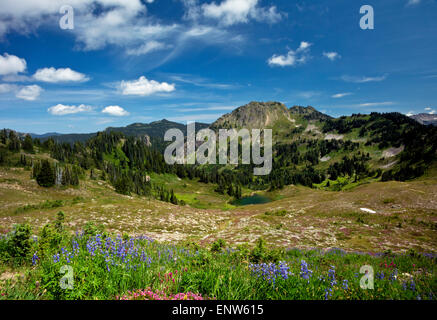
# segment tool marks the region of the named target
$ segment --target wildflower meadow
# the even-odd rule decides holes
[[[56,222],[47,225],[34,236],[28,225],[16,225],[14,229],[0,238],[1,270],[11,270],[11,277],[2,282],[0,289],[0,299],[90,299],[145,300],[302,300],[373,300],[377,299],[434,300],[437,292],[436,267],[437,256],[413,251],[395,254],[388,251],[383,253],[347,252],[340,249],[277,249],[267,247],[263,240],[259,239],[254,247],[247,245],[232,247],[220,240],[207,247],[191,242],[178,244],[160,243],[146,236],[112,235],[90,223],[82,230],[72,234],[65,231],[62,223],[64,214],[59,213]],[[360,283],[365,275],[359,269],[365,265],[373,267],[373,288],[363,289]]]

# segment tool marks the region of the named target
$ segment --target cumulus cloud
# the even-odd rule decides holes
[[[21,32],[30,32],[34,28],[46,23],[51,23],[59,20],[59,9],[65,4],[65,0],[21,0],[19,1],[2,1],[2,26],[0,29],[4,33],[11,30]],[[110,11],[123,12],[127,15],[135,15],[146,10],[146,8],[141,2],[141,0],[71,0],[67,3],[74,8],[75,18],[79,18],[85,14],[93,11],[98,6],[101,11],[109,10]]]
[[[343,75],[340,79],[346,82],[359,83],[375,82],[379,82],[384,81],[387,77],[386,75],[375,77],[368,77],[364,76],[360,77],[355,76]]]
[[[134,55],[138,56],[141,55],[145,55],[152,52],[166,49],[171,47],[171,46],[164,43],[153,40],[152,40],[135,49],[128,49],[126,53],[129,55]]]
[[[22,88],[17,92],[16,96],[17,98],[29,101],[33,101],[37,99],[43,90],[40,86],[36,85],[30,85]]]
[[[51,83],[66,82],[83,82],[89,80],[86,75],[73,70],[69,68],[62,68],[56,69],[53,67],[47,68],[40,69],[39,68],[33,76],[33,78],[39,81]]]
[[[63,115],[74,114],[92,111],[93,108],[90,106],[82,104],[78,106],[72,105],[68,105],[58,104],[47,109],[50,114],[59,116]]]
[[[164,82],[161,83],[154,80],[148,80],[146,77],[142,76],[138,80],[126,81],[122,80],[119,86],[121,91],[123,95],[130,95],[147,96],[151,95],[155,93],[166,92],[171,92],[175,90],[175,85]]]
[[[277,10],[275,6],[267,8],[259,7],[258,4],[259,0],[225,0],[218,4],[215,2],[208,4],[202,4],[201,10],[204,17],[212,18],[220,21],[220,23],[227,26],[242,23],[247,23],[251,18],[258,21],[277,22],[283,17]]]
[[[348,92],[347,92],[345,93],[341,93],[335,94],[330,97],[334,98],[342,98],[346,96],[353,94]]]
[[[119,106],[106,106],[102,111],[102,113],[105,113],[114,116],[125,116],[129,115],[129,112],[128,112],[121,107]]]
[[[308,60],[309,56],[309,49],[312,44],[308,42],[303,41],[300,45],[296,50],[291,50],[285,55],[273,55],[268,61],[269,66],[279,66],[283,67],[288,66],[293,66],[304,63]]]
[[[25,59],[20,58],[14,55],[9,55],[8,53],[4,53],[4,56],[0,55],[0,75],[13,75],[18,73],[23,72],[26,70],[26,63]]]
[[[74,8],[74,29],[70,31],[74,34],[85,50],[93,50],[100,49],[109,44],[124,46],[128,44],[135,45],[142,40],[165,36],[167,31],[172,30],[176,25],[162,26],[146,15],[148,7],[140,0],[72,0],[67,3]],[[2,5],[0,24],[0,37],[9,32],[30,33],[42,25],[58,26],[59,16],[59,9],[65,4],[65,0],[21,0],[19,1],[2,1]],[[148,0],[148,4],[154,1]]]
[[[339,59],[342,57],[336,52],[323,52],[323,56],[324,56],[330,60],[333,61],[337,59]]]

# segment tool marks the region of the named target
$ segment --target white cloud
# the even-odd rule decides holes
[[[205,78],[194,76],[187,74],[172,74],[174,75],[169,75],[170,79],[177,82],[187,83],[195,86],[212,88],[219,89],[223,89],[223,90],[235,88],[236,86],[237,85],[218,83],[210,82],[210,80]]]
[[[147,96],[151,95],[155,93],[164,92],[171,92],[175,90],[175,84],[169,84],[165,82],[160,83],[154,80],[148,80],[146,77],[142,76],[138,80],[126,81],[122,80],[119,86],[123,95],[132,95]]]
[[[72,105],[68,106],[70,105],[57,104],[57,105],[50,107],[47,111],[53,115],[58,115],[56,116],[64,115],[80,113],[92,111],[93,107],[82,104],[78,106]]]
[[[342,57],[336,52],[323,52],[323,56],[324,56],[330,60],[333,61],[337,59],[339,59]]]
[[[390,101],[389,101],[387,102],[381,102],[365,103],[359,104],[360,107],[366,107],[381,106],[385,106],[392,105],[395,103]]]
[[[220,24],[227,26],[242,23],[246,23],[251,19],[259,21],[265,21],[273,23],[279,21],[283,16],[279,13],[278,13],[275,6],[268,8],[263,8],[258,6],[259,0],[225,0],[218,4],[215,2],[208,4],[202,4],[201,11],[204,17],[211,18],[219,20]],[[191,1],[191,17],[196,11],[198,16],[198,10],[194,9],[193,1]]]
[[[413,6],[418,4],[422,1],[420,0],[408,0],[407,4],[405,5],[409,6]]]
[[[195,41],[201,44],[230,46],[235,43],[241,43],[245,38],[221,26],[211,25],[208,18],[204,18],[205,21],[192,23],[166,22],[149,14],[147,10],[147,4],[153,1],[131,0],[69,0],[68,4],[74,8],[74,29],[67,31],[75,37],[77,49],[86,51],[103,49],[108,46],[115,46],[134,56],[149,53],[153,50],[163,50],[160,45],[156,46],[156,43],[163,43],[167,49],[172,45],[172,51],[165,55],[157,55],[152,57],[158,61],[153,61],[154,66],[160,65],[176,57]],[[8,33],[13,32],[24,34],[36,33],[39,27],[59,29],[59,8],[65,4],[65,0],[31,0],[9,1],[0,0],[1,5],[0,22],[0,39]],[[266,19],[270,16],[274,18],[275,10],[257,10],[259,19]],[[201,11],[201,6],[194,0],[185,0],[191,2]]]
[[[415,114],[414,111],[409,111],[406,115],[406,116],[410,117],[414,115]]]
[[[42,91],[43,91],[43,89],[37,85],[30,85],[22,88],[17,92],[16,96],[17,98],[29,101],[33,101],[37,99]]]
[[[201,13],[201,8],[198,4],[198,0],[181,0],[183,3],[185,8],[185,12],[183,18],[186,20],[198,20],[202,14]]]
[[[62,68],[56,69],[53,67],[47,68],[40,69],[39,68],[33,76],[36,80],[44,82],[54,83],[63,82],[83,82],[89,80],[86,75],[73,70],[69,68]]]
[[[430,107],[427,107],[423,109],[429,113],[427,114],[431,114],[432,115],[436,113],[436,111]]]
[[[106,106],[102,111],[102,113],[105,113],[114,116],[125,116],[129,115],[129,112],[128,112],[121,107],[119,106]]]
[[[0,94],[5,93],[11,92],[12,91],[16,89],[16,86],[8,84],[0,84]]]
[[[312,44],[308,42],[302,41],[299,48],[298,47],[297,51],[302,51],[309,48]]]
[[[268,61],[269,66],[279,66],[283,67],[288,66],[294,66],[298,64],[303,64],[308,60],[309,56],[308,54],[311,43],[303,41],[300,45],[295,51],[291,50],[285,55],[273,55]]]
[[[146,5],[140,0],[69,0],[68,4],[74,8],[74,28],[71,32],[86,50],[93,50],[100,49],[109,44],[124,46],[126,45],[137,46],[139,40],[143,41],[157,37],[164,37],[168,31],[173,29],[176,25],[162,26],[156,23],[154,19],[146,15],[147,11]],[[52,26],[59,28],[59,10],[66,0],[21,0],[19,1],[1,1],[0,37],[5,34],[12,31],[26,34],[35,32],[37,28],[43,25]],[[148,0],[147,4],[154,1]]]
[[[384,81],[387,77],[387,75],[385,75],[377,77],[365,77],[367,76],[359,77],[355,76],[343,75],[340,79],[346,82],[358,83],[377,82]]]
[[[330,97],[334,98],[342,98],[346,96],[352,95],[352,93],[347,92],[345,93],[341,93],[335,94]]]
[[[126,53],[129,55],[136,55],[136,56],[140,55],[144,55],[149,53],[152,52],[166,49],[171,47],[171,46],[164,43],[152,40],[135,49],[128,49]]]
[[[65,0],[22,0],[18,1],[2,1],[2,15],[5,19],[2,20],[3,24],[1,30],[5,33],[12,30],[24,33],[34,31],[33,29],[45,23],[51,23],[55,22],[57,26],[59,19],[59,9],[65,4]],[[103,11],[107,10],[111,11],[123,12],[127,15],[134,15],[146,10],[146,8],[141,2],[141,0],[69,0],[68,4],[74,8],[75,18],[75,28],[78,19],[86,13],[92,12],[96,5],[100,5],[99,9]]]
[[[0,75],[6,75],[15,74],[26,71],[26,63],[25,59],[20,58],[14,55],[9,55],[8,53],[4,53],[4,56],[0,55]]]

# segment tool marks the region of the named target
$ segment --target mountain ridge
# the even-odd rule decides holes
[[[319,127],[323,127],[326,122],[345,117],[335,118],[321,112],[311,106],[306,107],[295,105],[289,108],[283,103],[275,101],[260,102],[252,101],[233,110],[232,112],[224,114],[211,124],[201,123],[196,123],[196,130],[210,127],[213,130],[235,128],[275,128],[278,135],[282,135],[301,126],[305,126],[313,132],[318,132],[317,128],[314,124],[318,122]],[[177,128],[186,134],[186,125],[181,123],[168,120],[166,118],[148,123],[135,122],[123,127],[106,127],[103,132],[117,131],[129,136],[133,136],[143,138],[150,142],[161,144],[165,133],[168,129]],[[37,138],[43,141],[52,138],[56,141],[61,143],[65,142],[69,143],[84,142],[97,135],[97,132],[85,133],[73,133],[65,134],[54,132],[50,132],[42,134],[28,133],[33,138]],[[409,117],[404,117],[412,119],[423,125],[437,125],[437,116],[423,113]],[[27,133],[21,133],[17,132],[23,138]],[[311,128],[308,127],[311,121]]]

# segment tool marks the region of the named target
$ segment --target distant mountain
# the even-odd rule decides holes
[[[211,125],[211,129],[226,128],[262,128],[274,125],[274,123],[282,119],[286,119],[290,116],[287,108],[284,104],[277,102],[251,102],[248,104],[240,107],[229,113],[222,116]]]
[[[30,136],[35,139],[35,138],[40,139],[46,138],[52,136],[57,136],[62,135],[61,133],[53,132],[48,132],[50,133],[40,134],[29,133]]]
[[[45,134],[41,135],[42,137],[38,138],[42,141],[44,141],[50,138],[53,138],[56,142],[63,143],[70,143],[72,144],[76,142],[82,142],[82,143],[93,137],[97,135],[97,133],[84,133],[82,134],[72,133],[70,134],[59,134],[53,135]],[[39,137],[35,137],[33,138],[37,138]]]
[[[295,106],[289,109],[283,104],[279,102],[250,102],[249,104],[239,107],[230,113],[226,114],[221,117],[211,125],[211,128],[215,130],[219,128],[271,128],[279,126],[284,127],[296,127],[295,123],[301,120],[309,121],[310,120],[325,120],[332,119],[331,117],[320,112],[310,106],[306,107],[299,106]]]
[[[148,124],[142,123],[134,123],[125,127],[109,127],[105,130],[106,132],[115,131],[121,132],[127,136],[138,136],[147,135],[151,138],[158,138],[163,139],[166,131],[170,129],[179,129],[186,134],[186,125],[181,123],[175,122],[170,121],[166,119],[156,121]],[[196,123],[196,130],[200,130],[209,127],[209,124],[201,123]]]
[[[409,116],[413,119],[422,124],[427,125],[432,125],[437,126],[437,115],[425,113],[420,113],[420,114]]]
[[[169,129],[174,128],[179,129],[186,134],[186,125],[164,119],[149,123],[136,123],[123,127],[109,127],[104,130],[106,132],[121,132],[125,135],[139,137],[146,139],[149,143],[158,142],[162,142],[165,132]],[[42,141],[52,138],[59,143],[65,143],[84,142],[97,135],[97,132],[95,133],[71,134],[48,133],[41,135],[30,134],[34,138],[38,138]],[[200,123],[196,123],[196,130],[200,130],[208,127],[210,124]]]

